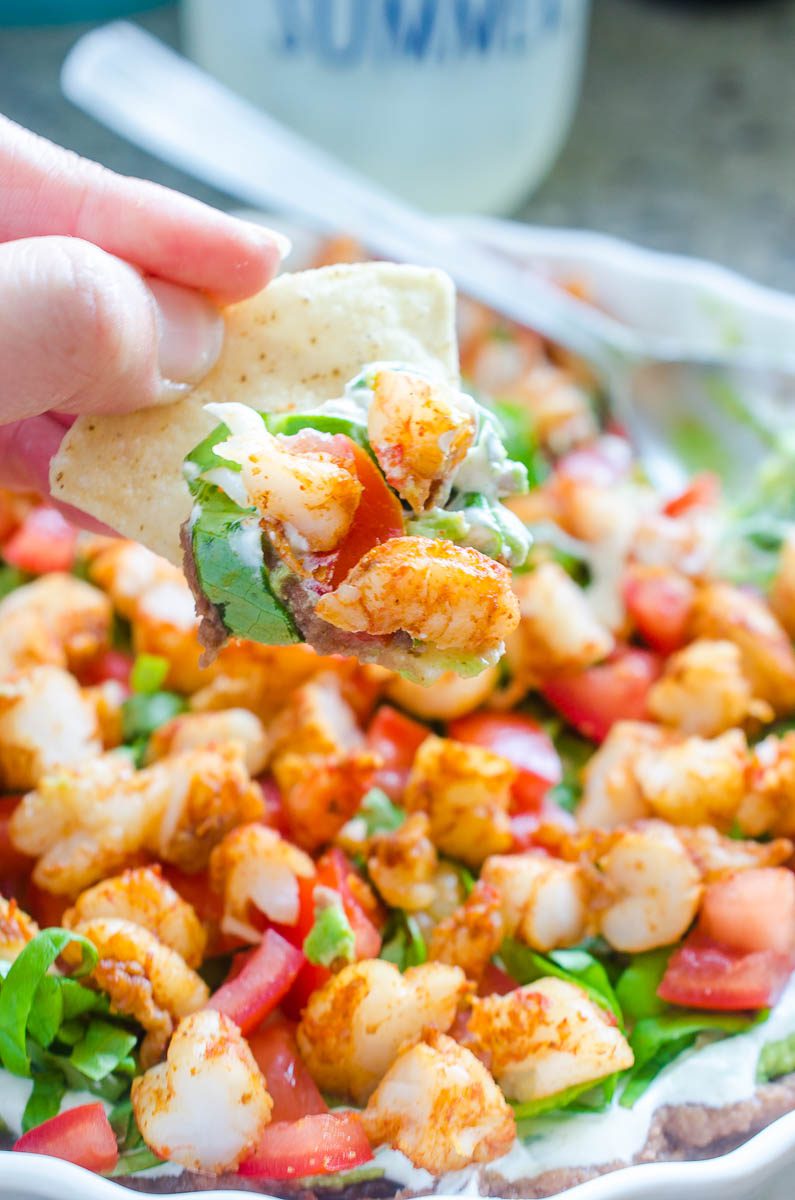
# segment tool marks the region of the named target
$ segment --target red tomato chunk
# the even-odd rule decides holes
[[[111,1171],[118,1162],[118,1149],[116,1139],[102,1105],[98,1102],[84,1105],[65,1111],[23,1134],[14,1145],[14,1151],[47,1155],[65,1160],[98,1173]]]

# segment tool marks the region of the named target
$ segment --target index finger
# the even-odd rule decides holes
[[[0,115],[0,241],[55,234],[74,236],[90,242],[156,276],[209,294],[221,304],[241,300],[261,290],[272,278],[286,249],[286,240],[267,229],[231,217],[196,200],[148,181],[121,176],[27,131]]]

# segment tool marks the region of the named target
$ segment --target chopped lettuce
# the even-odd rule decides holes
[[[512,1104],[517,1125],[517,1137],[521,1139],[532,1135],[535,1130],[535,1121],[541,1116],[559,1113],[591,1113],[603,1111],[608,1107],[615,1093],[618,1075],[612,1074],[601,1079],[587,1081],[553,1094],[532,1101]]]
[[[323,907],[316,908],[314,923],[303,943],[303,951],[309,961],[314,964],[329,967],[336,962],[352,962],[355,957],[355,936],[348,918],[340,904],[331,903]]]
[[[656,1017],[669,1010],[669,1006],[657,994],[657,990],[662,980],[669,959],[675,947],[668,946],[635,955],[620,976],[616,984],[615,992],[625,1017],[629,1023],[633,1024],[645,1018]]]
[[[416,920],[413,916],[395,908],[391,914],[384,935],[384,939],[379,957],[395,964],[403,971],[413,966],[421,965],[427,961],[427,948],[424,937]]]
[[[623,1107],[632,1107],[663,1068],[685,1051],[692,1047],[700,1035],[730,1036],[744,1032],[767,1017],[767,1011],[749,1016],[730,1012],[713,1013],[703,1011],[671,1008],[657,1016],[644,1017],[636,1023],[629,1040],[636,1060],[629,1072],[619,1101]]]

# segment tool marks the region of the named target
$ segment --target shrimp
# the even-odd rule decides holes
[[[74,677],[58,667],[41,665],[11,676],[0,684],[0,788],[11,791],[34,788],[45,773],[60,765],[73,765],[97,755],[101,749],[96,713],[91,703],[85,699]]]
[[[131,1096],[135,1120],[148,1147],[159,1156],[191,1170],[217,1174],[234,1170],[242,1159],[252,1152],[271,1117],[273,1103],[263,1076],[243,1035],[228,1017],[210,1008],[182,1018],[170,1043],[166,1061],[154,1066],[133,1081]]]
[[[795,838],[795,732],[791,731],[780,738],[769,736],[757,744],[752,753],[748,781],[748,789],[737,812],[738,825],[745,834],[754,837],[769,833]]]
[[[673,736],[654,724],[636,721],[619,721],[612,726],[605,740],[589,760],[584,770],[582,799],[577,808],[576,819],[580,827],[612,829],[649,815],[650,811],[634,775],[634,765],[641,754],[664,746],[675,740]]]
[[[171,689],[188,694],[197,690],[213,678],[217,666],[202,667],[199,662],[202,652],[198,637],[199,619],[196,612],[194,597],[184,578],[176,580],[166,579],[147,590],[138,600],[132,622],[133,647],[138,654],[152,654],[167,660],[169,666],[164,685]]]
[[[402,826],[393,832],[376,835],[370,840],[367,864],[368,874],[384,901],[392,907],[398,907],[411,912],[429,907],[435,896],[433,878],[437,863],[436,849],[429,837],[430,823],[427,814],[418,811],[409,816]]]
[[[293,690],[283,709],[271,725],[269,731],[272,742],[272,769],[278,781],[282,757],[289,756],[320,762],[329,757],[343,754],[363,747],[364,740],[353,710],[343,695],[340,679],[329,671]]]
[[[748,680],[754,697],[767,701],[777,715],[787,714],[795,705],[795,652],[785,630],[762,599],[730,584],[716,582],[702,586],[696,595],[692,619],[693,636],[732,641],[740,652],[743,672]]]
[[[477,868],[489,855],[508,850],[513,840],[508,813],[511,799],[511,790],[517,774],[516,768],[507,760],[487,749],[445,738],[430,736],[422,743],[416,754],[404,796],[405,807],[409,812],[424,811],[429,815],[431,838],[440,851]]]
[[[500,1089],[482,1063],[467,1049],[443,1033],[430,1031],[424,1041],[400,1052],[368,1102],[362,1121],[373,1145],[386,1144],[406,1155],[413,1164],[438,1176],[474,1163],[488,1162],[506,1153],[514,1142],[516,1132],[514,1115]]]
[[[546,977],[502,995],[473,999],[466,1043],[486,1063],[508,1099],[523,1102],[538,1100],[576,1086],[597,1081],[631,1066],[634,1060],[632,1051],[612,1016],[590,999],[582,988],[557,978]]]
[[[205,748],[211,749],[230,742],[238,743],[244,750],[246,768],[251,775],[259,775],[267,765],[270,749],[269,740],[262,723],[253,713],[243,708],[230,708],[224,711],[181,714],[162,725],[152,735],[147,750],[147,761],[152,762],[169,755],[189,750]]]
[[[513,655],[515,660],[514,673],[527,680],[527,686],[556,674],[583,669],[605,658],[615,646],[613,636],[594,617],[585,594],[557,563],[549,561],[543,563],[530,573],[518,576],[513,583],[519,601],[520,619]]]
[[[123,705],[128,696],[127,688],[119,680],[108,679],[98,684],[83,688],[82,695],[93,710],[100,739],[105,750],[114,749],[123,743]]]
[[[363,796],[371,785],[375,771],[382,763],[381,757],[362,749],[316,762],[309,757],[298,755],[282,755],[274,773],[283,791],[283,804],[288,817],[292,836],[301,847],[311,852],[333,840],[349,820],[359,810]]]
[[[406,371],[384,368],[373,371],[369,381],[373,394],[368,413],[368,439],[387,481],[416,514],[436,504],[443,504],[449,494],[453,475],[473,443],[476,431],[474,406],[469,398],[440,382],[434,382]]]
[[[64,927],[73,928],[82,922],[105,917],[117,918],[143,927],[165,945],[178,953],[189,967],[196,968],[201,964],[206,946],[207,935],[192,906],[179,895],[163,878],[159,865],[126,870],[119,875],[106,879],[81,893],[73,906],[65,911],[62,920]]]
[[[663,822],[647,822],[633,829],[616,831],[607,848],[596,860],[606,891],[604,907],[597,915],[600,933],[614,949],[628,953],[636,953],[671,944],[683,936],[696,916],[703,892],[701,873],[675,832]]]
[[[212,848],[235,825],[261,818],[264,808],[261,791],[249,778],[235,746],[221,750],[185,752],[135,773],[126,755],[111,753],[42,778],[38,790],[26,794],[10,820],[10,837],[17,848],[38,858],[32,877],[38,886],[52,893],[74,896],[92,884],[130,864],[139,854],[146,853],[193,873],[206,866]]]
[[[261,941],[261,932],[251,925],[250,904],[274,922],[294,926],[298,919],[300,906],[299,879],[314,877],[315,869],[311,858],[272,829],[259,824],[245,824],[231,830],[211,853],[209,866],[211,887],[224,896],[224,910],[221,926],[222,932],[254,942]]]
[[[101,541],[96,550],[90,557],[89,572],[92,581],[109,594],[114,606],[128,621],[135,618],[139,602],[145,595],[163,584],[173,584],[186,586],[182,572],[167,560],[158,556],[137,542],[114,538]]]
[[[765,843],[723,836],[711,826],[686,827],[682,826],[676,828],[676,835],[688,852],[706,885],[745,870],[778,866],[790,859],[795,848],[789,838],[777,838]]]
[[[459,1005],[471,989],[461,969],[433,962],[409,969],[402,976],[394,964],[373,958],[346,966],[312,994],[297,1030],[298,1047],[316,1083],[325,1090],[351,1097],[357,1104],[365,1102],[405,1044],[419,1039],[427,1027],[446,1032],[453,1024]]]
[[[39,932],[39,926],[28,914],[19,907],[15,899],[8,899],[0,894],[0,961],[12,962],[24,948]]]
[[[368,550],[337,589],[320,597],[316,607],[317,615],[339,629],[382,636],[402,631],[439,649],[488,658],[498,656],[504,640],[519,623],[519,605],[511,589],[509,570],[474,549],[416,536],[393,538]]]
[[[502,898],[499,891],[481,878],[475,885],[466,902],[438,924],[433,931],[428,948],[428,960],[447,963],[461,968],[469,979],[478,983],[492,957],[498,950],[504,937],[505,925],[502,910]]]
[[[291,449],[287,441],[269,433],[259,415],[243,404],[207,405],[208,410],[231,429],[232,435],[215,446],[218,456],[240,465],[242,484],[249,500],[257,509],[266,528],[278,539],[279,549],[287,551],[291,561],[297,552],[324,553],[335,549],[351,527],[363,490],[357,476],[324,451],[300,451]]]
[[[96,917],[76,922],[74,932],[87,938],[96,947],[99,957],[88,978],[109,997],[112,1011],[131,1016],[147,1031],[141,1047],[141,1061],[145,1066],[158,1060],[168,1042],[177,1020],[201,1009],[209,998],[209,989],[199,975],[188,966],[180,955],[143,927],[130,921],[107,917]],[[68,946],[63,955],[70,962],[74,951]]]
[[[669,658],[662,675],[652,687],[648,696],[648,712],[664,724],[675,727],[685,733],[711,738],[741,724],[750,717],[771,721],[775,712],[765,700],[754,700],[750,683],[743,672],[741,652],[732,641],[700,638]]]
[[[513,394],[531,414],[533,430],[540,444],[559,456],[578,446],[594,440],[599,433],[592,401],[588,391],[577,382],[570,371],[551,364],[540,364],[526,373],[518,384]]]
[[[69,574],[51,573],[10,592],[0,603],[0,659],[6,659],[0,674],[5,674],[17,667],[25,667],[40,662],[76,670],[104,651],[109,644],[112,610],[108,599],[98,588]]]
[[[746,793],[745,775],[748,762],[748,749],[744,733],[738,729],[733,729],[711,740],[691,736],[680,743],[641,753],[634,765],[634,775],[645,803],[654,815],[675,825],[714,824],[726,830],[731,826]]]
[[[501,898],[504,927],[507,934],[516,936],[534,949],[543,951],[574,945],[588,933],[588,882],[583,868],[577,863],[560,861],[541,851],[530,851],[520,854],[492,856],[485,861],[480,880],[493,887]]]

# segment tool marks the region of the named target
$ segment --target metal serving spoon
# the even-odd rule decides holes
[[[400,201],[242,99],[136,25],[118,21],[87,34],[75,45],[63,65],[62,86],[67,97],[101,122],[153,154],[249,203],[290,214],[325,232],[350,231],[376,254],[446,269],[462,291],[588,360],[608,390],[612,411],[625,426],[653,483],[666,490],[680,487],[691,468],[684,446],[696,442],[701,460],[720,471],[729,490],[740,491],[792,421],[795,413],[795,354],[773,361],[768,353],[695,351],[673,340],[644,336],[562,291],[501,252],[477,244]]]

